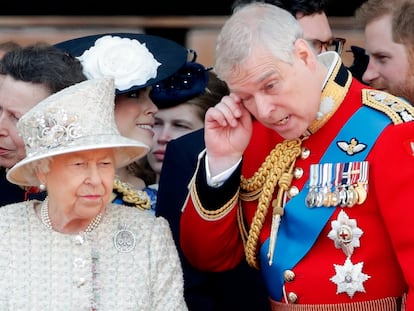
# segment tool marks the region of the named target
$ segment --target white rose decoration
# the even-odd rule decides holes
[[[161,64],[154,57],[144,44],[135,39],[123,38],[116,36],[106,35],[96,40],[95,45],[88,49],[78,58],[82,64],[85,76],[89,79],[105,77],[113,77],[115,86],[120,91],[126,90],[136,85],[140,85],[145,84],[149,79],[157,77],[157,69]]]

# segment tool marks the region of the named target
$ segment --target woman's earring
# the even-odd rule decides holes
[[[40,183],[39,186],[39,190],[43,192],[44,191],[46,190],[46,185],[42,183]]]

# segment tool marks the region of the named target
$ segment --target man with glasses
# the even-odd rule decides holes
[[[289,11],[298,21],[304,31],[304,38],[313,45],[314,49],[317,54],[331,50],[335,50],[340,54],[346,39],[338,38],[334,38],[329,23],[326,13],[327,0],[266,0],[261,2],[269,3]],[[255,1],[251,0],[235,0],[232,6],[233,10],[238,6]]]
[[[341,55],[343,51],[346,42],[346,38],[341,38],[333,37],[327,16],[325,12],[327,4],[326,0],[295,0],[291,1],[287,0],[265,0],[264,2],[270,3],[288,11],[297,19],[304,32],[304,38],[313,46],[316,53],[319,54],[328,51],[335,51]],[[348,68],[351,72],[353,76],[363,83],[362,76],[368,63],[368,58],[365,54],[362,48],[355,46],[351,46],[351,52],[353,53],[354,59],[353,64]],[[251,2],[251,0],[237,0],[233,5],[233,9],[236,5]]]
[[[317,54],[319,54],[325,51],[335,51],[339,54],[341,54],[343,50],[344,45],[347,39],[343,38],[334,38],[327,41],[321,41],[317,39],[310,40]]]
[[[235,269],[230,271],[213,273],[201,272],[191,267],[187,261],[182,255],[185,289],[185,297],[189,310],[206,311],[233,310],[255,310],[260,311],[269,310],[266,292],[258,271],[250,268],[245,261]],[[204,130],[198,130],[169,142],[167,148],[160,177],[159,189],[157,197],[156,215],[165,217],[169,221],[178,250],[181,254],[179,242],[179,224],[182,207],[188,193],[187,185],[194,173],[199,152],[204,149]],[[305,39],[311,43],[318,54],[333,49],[340,53],[346,40],[334,38],[325,12],[326,0],[268,0],[267,2],[287,10],[298,20],[304,31]],[[251,2],[252,0],[235,0],[233,7]]]

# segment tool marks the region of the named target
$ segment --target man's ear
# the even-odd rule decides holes
[[[306,65],[315,65],[317,60],[316,55],[314,51],[307,41],[301,38],[296,40],[294,45],[295,51],[295,57],[302,60]]]

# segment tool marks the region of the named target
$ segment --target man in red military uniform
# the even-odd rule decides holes
[[[205,127],[206,150],[199,163],[181,219],[181,246],[186,257],[196,268],[208,271],[224,271],[237,265],[245,255],[250,265],[261,270],[267,286],[272,310],[414,310],[414,302],[410,293],[414,288],[414,236],[412,229],[414,210],[410,208],[414,181],[414,108],[404,100],[383,92],[368,88],[356,80],[342,63],[337,52],[327,52],[316,56],[303,36],[297,21],[287,12],[274,6],[261,3],[252,3],[237,9],[222,28],[217,41],[215,71],[229,86],[231,94],[207,112]]]

